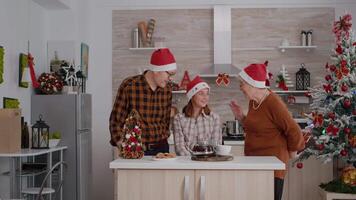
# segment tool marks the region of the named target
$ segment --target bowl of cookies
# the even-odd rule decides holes
[[[152,160],[159,161],[169,161],[176,160],[177,158],[176,154],[174,153],[159,153],[152,157]]]

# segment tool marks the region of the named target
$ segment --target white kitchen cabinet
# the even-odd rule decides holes
[[[115,178],[116,182],[115,189],[115,199],[118,200],[215,200],[254,200],[258,199],[273,200],[273,180],[274,170],[279,170],[284,168],[284,164],[274,157],[234,157],[233,161],[225,162],[199,162],[191,160],[189,156],[178,156],[176,160],[166,161],[153,161],[151,156],[146,156],[139,160],[123,159],[119,158],[110,163],[110,168],[115,170]]]
[[[194,200],[194,170],[118,170],[117,173],[117,184],[116,188],[117,193],[115,199],[120,200],[179,200]]]
[[[273,179],[269,178],[272,177],[274,172],[270,170],[268,171],[238,170],[228,170],[224,171],[218,170],[195,170],[195,199],[198,200],[219,200],[217,199],[230,200],[243,199],[247,200],[268,199],[274,199],[274,192]]]

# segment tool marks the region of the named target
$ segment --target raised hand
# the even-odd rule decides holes
[[[241,123],[244,117],[245,117],[240,106],[238,105],[236,101],[232,100],[229,105],[236,119],[240,121]]]

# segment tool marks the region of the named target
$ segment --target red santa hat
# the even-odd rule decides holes
[[[201,90],[207,88],[210,90],[210,89],[209,85],[205,82],[198,76],[196,76],[192,81],[187,84],[187,91],[186,95],[187,95],[189,101],[196,93],[197,93]]]
[[[244,68],[239,74],[240,77],[249,84],[254,87],[259,88],[267,88],[266,81],[269,79],[267,70],[267,66],[268,62],[267,61],[263,64],[251,64]]]
[[[158,49],[153,52],[151,58],[151,60],[150,65],[151,63],[150,70],[153,71],[169,71],[176,70],[177,68],[175,59],[173,55],[168,48],[161,48],[163,49]]]

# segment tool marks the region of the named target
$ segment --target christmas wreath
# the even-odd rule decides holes
[[[61,79],[57,75],[49,73],[42,73],[38,79],[38,81],[40,85],[39,89],[39,93],[46,94],[54,94],[60,92],[63,88],[63,83]]]

